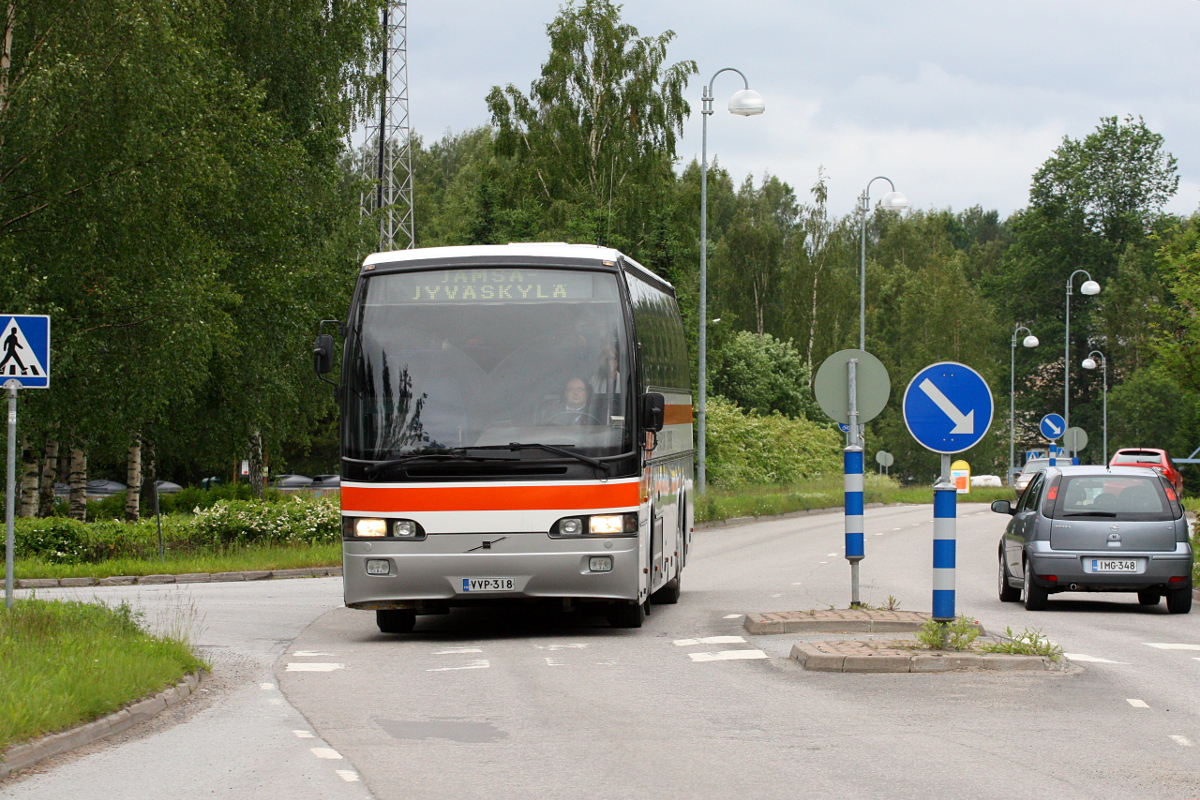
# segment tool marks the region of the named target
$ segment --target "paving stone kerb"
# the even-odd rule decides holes
[[[853,641],[795,642],[789,656],[807,670],[831,672],[890,673],[916,673],[945,672],[967,669],[1036,672],[1067,672],[1072,666],[1064,656],[1055,661],[1047,657],[993,653],[947,652],[932,652],[906,649],[873,642]]]
[[[757,613],[749,613],[744,616],[743,627],[751,634],[770,634],[816,632],[895,632],[919,630],[930,618],[929,614],[911,611],[894,611],[856,608],[852,609],[823,609],[819,610]],[[984,633],[980,625],[979,632]]]
[[[132,703],[116,712],[72,729],[51,734],[29,742],[12,746],[0,754],[0,781],[13,772],[29,768],[41,761],[91,743],[110,735],[121,732],[150,719],[194,693],[202,678],[202,672],[195,672],[187,675],[177,684],[154,695]]]
[[[183,584],[191,583],[232,582],[309,577],[342,576],[342,566],[325,567],[217,573],[160,574],[140,576],[113,576],[101,578],[19,579],[15,581],[16,589],[66,588],[99,586]]]

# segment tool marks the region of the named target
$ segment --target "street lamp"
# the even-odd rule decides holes
[[[707,312],[707,169],[706,152],[707,130],[707,117],[713,113],[711,88],[716,77],[726,71],[735,72],[743,78],[744,88],[735,93],[729,100],[728,107],[730,113],[743,116],[753,116],[763,113],[765,106],[762,96],[749,88],[747,79],[739,70],[727,67],[717,71],[703,88],[702,101],[702,150],[701,173],[700,248],[700,274],[698,372],[699,390],[697,419],[698,427],[698,448],[697,471],[698,492],[705,492],[706,484],[706,362],[707,338],[706,334]]]
[[[1015,349],[1017,345],[1017,334],[1024,329],[1027,335],[1023,340],[1023,347],[1032,348],[1039,345],[1039,341],[1026,326],[1018,325],[1014,328],[1011,341],[1010,364],[1010,452],[1008,474],[1008,481],[1010,486],[1014,486],[1015,450]]]
[[[884,176],[878,176],[869,182],[860,197],[860,209],[862,213],[861,236],[860,304],[859,349],[865,351],[865,308],[866,276],[865,253],[867,219],[870,212],[869,197],[870,186],[876,181],[881,180],[887,181],[891,189],[881,200],[881,208],[892,211],[899,211],[907,208],[907,199],[903,194],[895,190],[894,185],[890,179]]]
[[[1094,357],[1099,357],[1102,370],[1102,397],[1103,421],[1102,425],[1103,431],[1103,447],[1104,459],[1102,464],[1107,465],[1108,461],[1107,452],[1107,359],[1101,352],[1094,350],[1082,361],[1081,366],[1086,369],[1093,370],[1098,366]]]
[[[1070,429],[1069,402],[1069,374],[1070,326],[1070,299],[1073,293],[1073,282],[1076,275],[1083,274],[1088,278],[1081,286],[1080,290],[1083,295],[1093,296],[1099,294],[1101,290],[1100,285],[1091,278],[1090,273],[1083,269],[1076,269],[1069,277],[1066,283],[1065,348],[1064,355],[1064,420],[1066,424],[1065,429]]]

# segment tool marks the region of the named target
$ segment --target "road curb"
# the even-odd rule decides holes
[[[828,672],[885,673],[925,673],[973,670],[1067,673],[1073,667],[1064,656],[1057,661],[1047,657],[988,653],[962,653],[909,651],[893,648],[872,648],[861,642],[809,642],[794,644],[789,656],[807,670]]]
[[[821,610],[757,613],[744,614],[743,628],[752,635],[767,634],[821,632],[898,632],[919,630],[931,616],[925,613],[908,611],[881,611],[870,609],[825,609]],[[983,633],[981,625],[978,630]]]
[[[44,760],[97,741],[112,734],[124,731],[151,718],[182,701],[195,692],[202,679],[203,672],[197,671],[186,675],[174,686],[131,704],[113,713],[71,729],[50,734],[26,743],[12,746],[0,754],[0,781],[14,772],[26,769]]]
[[[165,574],[138,576],[112,576],[103,578],[19,579],[15,581],[16,589],[65,588],[75,588],[97,586],[136,585],[152,585],[249,581],[311,577],[330,577],[342,575],[342,566],[277,570],[261,570],[210,574],[206,573],[192,573],[175,575]]]

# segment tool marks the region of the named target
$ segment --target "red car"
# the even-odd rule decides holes
[[[1109,466],[1148,466],[1163,474],[1173,486],[1177,494],[1182,496],[1183,491],[1183,482],[1181,474],[1164,450],[1151,448],[1124,448],[1118,450],[1112,457]]]

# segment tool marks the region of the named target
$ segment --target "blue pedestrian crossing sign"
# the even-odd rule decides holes
[[[15,379],[22,388],[48,388],[50,375],[50,317],[43,315],[0,315],[0,386]]]
[[[959,453],[969,449],[979,442],[986,433],[993,419],[994,405],[990,389],[980,374],[968,366],[953,362],[941,362],[926,367],[915,376],[905,391],[903,402],[903,416],[909,431],[919,444],[934,452],[945,454]]]
[[[1050,441],[1054,441],[1062,437],[1066,429],[1066,423],[1064,417],[1055,413],[1051,413],[1043,417],[1039,424],[1039,429],[1043,437]]]

